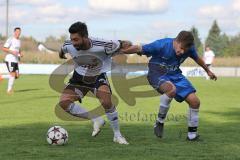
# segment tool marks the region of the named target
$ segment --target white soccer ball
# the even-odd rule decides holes
[[[68,133],[65,129],[60,126],[54,126],[50,128],[47,133],[47,142],[51,145],[63,145],[67,143],[68,139]]]

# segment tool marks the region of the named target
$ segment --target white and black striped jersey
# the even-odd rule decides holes
[[[111,60],[112,55],[116,53],[120,48],[120,42],[117,40],[106,40],[90,37],[89,38],[91,45],[91,47],[87,50],[79,50],[75,49],[71,42],[69,40],[64,43],[61,49],[63,53],[69,53],[73,59],[75,71],[79,74],[85,76],[96,76],[111,70],[111,66],[112,58]]]
[[[20,52],[21,43],[19,39],[14,38],[16,37],[11,37],[9,38],[8,38],[4,45],[4,48],[7,48],[12,51]],[[19,61],[19,59],[17,55],[15,55],[8,53],[5,58],[5,61],[9,62],[13,62],[18,63]]]

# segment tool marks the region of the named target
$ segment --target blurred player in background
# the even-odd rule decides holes
[[[16,27],[14,30],[14,34],[13,37],[8,38],[3,47],[2,50],[7,53],[5,60],[6,65],[9,72],[9,75],[0,75],[0,80],[3,79],[8,79],[8,85],[7,92],[8,94],[12,94],[13,92],[13,87],[15,79],[19,78],[19,63],[20,57],[22,57],[23,56],[21,52],[21,43],[19,38],[20,38],[21,33],[21,29],[20,27]]]
[[[145,55],[151,58],[148,65],[149,69],[147,78],[151,86],[155,89],[161,94],[160,99],[160,106],[157,120],[154,127],[154,132],[156,136],[161,138],[163,134],[164,121],[167,115],[172,100],[174,97],[176,101],[181,102],[185,101],[189,104],[188,119],[188,129],[187,140],[192,141],[198,140],[199,136],[197,132],[199,117],[200,100],[195,93],[196,91],[190,82],[185,77],[179,67],[184,62],[186,58],[190,57],[207,72],[208,76],[215,81],[217,78],[214,73],[212,73],[202,59],[198,55],[194,46],[194,40],[193,36],[191,32],[185,31],[181,31],[176,38],[168,38],[157,40],[151,43],[142,46],[134,45],[127,49],[122,51],[126,54],[138,53],[140,55]]]
[[[209,46],[206,46],[206,47],[203,57],[205,63],[208,67],[209,69],[211,67],[214,60],[215,56],[214,52],[211,50]],[[206,72],[205,76],[208,81],[209,79],[209,77]]]
[[[100,131],[100,129],[105,123],[102,117],[89,117],[87,110],[83,108],[80,104],[74,103],[77,101],[81,101],[86,94],[90,91],[97,97],[104,108],[107,117],[110,123],[114,133],[113,141],[120,144],[128,144],[125,138],[121,135],[118,119],[118,113],[116,107],[113,103],[111,99],[111,89],[106,74],[111,68],[111,57],[120,51],[122,47],[126,41],[112,40],[106,40],[94,38],[88,36],[88,32],[87,25],[81,22],[76,22],[70,26],[69,31],[71,40],[64,43],[59,54],[60,58],[66,58],[64,54],[69,53],[73,60],[75,68],[73,75],[69,82],[67,86],[63,91],[60,100],[59,105],[67,112],[74,116],[93,120],[93,129],[92,136],[96,136]]]

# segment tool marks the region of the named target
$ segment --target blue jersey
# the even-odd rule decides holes
[[[183,63],[184,62],[186,58],[190,57],[195,60],[197,60],[198,56],[198,55],[194,46],[193,46],[187,51],[183,54],[179,56],[177,56],[175,51],[173,47],[173,43],[174,39],[172,38],[167,38],[163,39],[157,40],[149,44],[143,45],[142,48],[143,54],[151,58],[149,62],[149,63],[154,64],[158,64],[158,65],[166,67],[168,75],[169,74],[171,74],[182,73],[182,72],[179,67],[180,67],[181,63]]]

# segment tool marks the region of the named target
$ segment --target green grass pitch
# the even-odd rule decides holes
[[[1,82],[0,87],[0,160],[22,159],[57,160],[71,160],[75,159],[86,160],[154,160],[173,160],[177,159],[186,160],[198,159],[205,160],[234,160],[240,159],[240,78],[220,78],[215,82],[211,81],[207,81],[203,78],[192,78],[190,79],[197,90],[197,94],[201,100],[200,121],[199,132],[203,141],[190,143],[186,141],[187,125],[186,118],[187,104],[173,101],[165,127],[164,139],[158,139],[153,135],[154,115],[158,112],[159,97],[136,98],[136,106],[130,106],[120,99],[118,107],[120,123],[122,132],[130,143],[127,147],[112,143],[113,136],[108,122],[104,127],[101,133],[95,138],[91,138],[92,124],[88,121],[64,121],[59,119],[55,114],[54,109],[60,94],[50,89],[48,82],[48,76],[24,75],[15,83],[15,91],[14,95],[9,96],[5,93],[7,81]],[[52,125],[61,125],[69,132],[69,143],[64,146],[51,146],[46,143],[46,132]],[[98,101],[92,98],[86,97],[82,105],[92,108],[98,104]],[[150,89],[150,86],[136,87],[135,90],[144,90]],[[119,97],[114,90],[113,92],[118,97]]]

